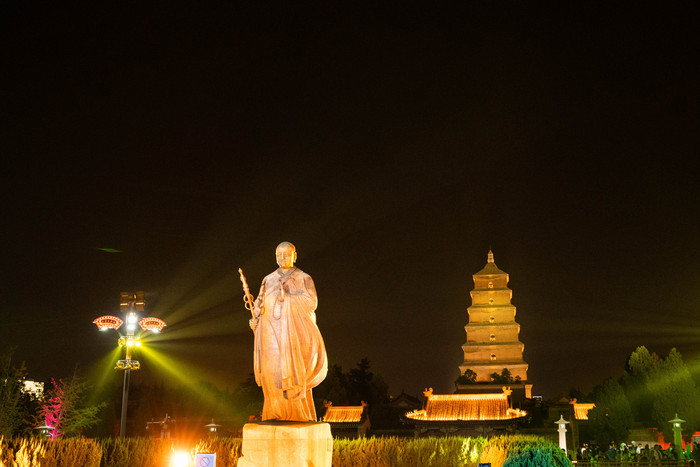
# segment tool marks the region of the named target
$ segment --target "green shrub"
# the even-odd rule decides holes
[[[550,448],[542,447],[534,447],[536,448],[527,449],[518,452],[508,457],[504,464],[504,467],[571,467],[571,462],[564,454],[562,450],[557,447]]]
[[[512,435],[492,438],[482,452],[481,463],[490,463],[494,467],[571,467],[571,462],[559,447],[551,442],[540,437],[531,435]]]

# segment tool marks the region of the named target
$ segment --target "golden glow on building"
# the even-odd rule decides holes
[[[408,412],[405,416],[413,420],[428,421],[449,421],[506,420],[524,417],[527,413],[519,409],[511,409],[508,398],[511,392],[505,388],[503,393],[479,394],[456,394],[434,395],[430,392],[426,392],[427,398],[425,409]]]
[[[329,406],[323,418],[323,422],[330,423],[360,423],[364,406]]]
[[[574,401],[572,403],[574,410],[575,420],[588,420],[588,412],[595,407],[595,403],[578,403]]]
[[[468,323],[465,327],[467,340],[462,346],[465,361],[459,366],[460,376],[468,369],[476,372],[476,382],[490,382],[492,373],[501,373],[504,368],[508,369],[513,377],[523,382],[527,381],[527,364],[523,359],[524,344],[519,341],[520,325],[515,321],[516,307],[511,303],[512,291],[508,287],[509,275],[495,265],[493,253],[489,250],[486,267],[473,275],[474,288],[470,293],[472,304],[468,309],[469,316]]]

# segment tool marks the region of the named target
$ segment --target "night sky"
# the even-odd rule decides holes
[[[473,274],[484,266],[491,247],[498,267],[508,272],[534,394],[550,397],[574,387],[588,390],[608,376],[620,376],[627,356],[640,344],[664,355],[675,345],[690,363],[700,356],[700,230],[698,177],[694,162],[700,147],[698,12],[692,6],[662,4],[628,9],[580,4],[580,9],[535,9],[522,2],[482,2],[459,10],[375,7],[352,2],[346,6],[189,6],[135,2],[101,2],[73,10],[55,2],[9,1],[0,12],[2,102],[0,136],[3,173],[0,350],[16,345],[15,359],[26,361],[30,379],[68,376],[76,365],[92,372],[116,344],[116,335],[100,334],[91,320],[103,314],[118,314],[119,292],[145,290],[149,314],[166,320],[168,328],[150,343],[194,381],[201,379],[232,389],[252,371],[252,338],[237,271],[242,266],[255,294],[263,277],[275,269],[274,248],[285,239],[298,246],[298,266],[313,277],[319,294],[318,322],[331,361],[348,369],[366,355],[393,393],[452,392],[462,355]],[[145,355],[134,383],[151,378],[176,381]]]

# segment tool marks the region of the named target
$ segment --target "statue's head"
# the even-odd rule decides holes
[[[297,255],[295,246],[291,243],[286,241],[279,244],[276,249],[276,261],[279,266],[284,269],[288,269],[293,267],[297,259]]]

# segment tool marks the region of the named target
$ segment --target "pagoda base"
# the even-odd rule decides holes
[[[331,467],[333,447],[333,440],[329,424],[314,422],[261,422],[245,424],[243,428],[242,455],[238,460],[238,467],[271,467],[278,466],[301,467]]]
[[[455,394],[479,394],[496,393],[501,392],[503,387],[507,387],[512,390],[511,399],[512,408],[522,408],[525,406],[526,400],[532,398],[532,384],[527,382],[500,384],[494,383],[489,383],[457,384]]]

